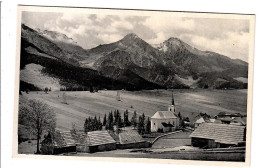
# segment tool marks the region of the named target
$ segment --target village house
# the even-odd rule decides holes
[[[205,117],[201,117],[195,121],[194,124],[194,128],[197,128],[199,126],[203,123],[214,123],[216,119],[209,118]]]
[[[219,114],[215,116],[215,123],[224,124],[240,125],[245,126],[246,124],[246,119],[247,119],[246,115],[241,115],[243,114],[237,113],[229,114],[224,112],[220,112]]]
[[[88,150],[90,153],[102,151],[106,151],[115,150],[116,148],[116,142],[111,136],[108,132],[109,131],[92,131],[87,133],[87,138],[89,150]]]
[[[204,118],[202,117],[200,118],[199,119],[195,121],[194,126],[196,128],[201,125],[201,124],[206,122]]]
[[[245,145],[246,129],[246,127],[244,126],[233,125],[227,124],[206,123],[205,123],[203,123],[190,135],[191,139],[191,142],[192,146],[196,147],[207,148],[219,148],[233,146],[241,146]]]
[[[122,149],[141,148],[145,148],[149,147],[150,143],[144,140],[140,134],[135,130],[122,130],[118,135],[118,139],[119,143],[117,144],[117,148]]]
[[[41,144],[41,153],[44,154],[59,154],[63,153],[76,152],[76,144],[74,139],[72,136],[70,131],[60,132],[61,131],[57,131],[53,132],[49,132]]]
[[[151,130],[152,132],[156,132],[160,131],[165,132],[173,131],[177,129],[179,127],[180,121],[179,117],[176,114],[175,105],[173,95],[172,96],[172,104],[168,106],[168,111],[157,111],[151,118]]]
[[[53,133],[48,133],[48,134],[42,142],[41,145],[41,150],[42,154],[58,154],[62,153],[79,152],[85,152],[90,153],[94,152],[103,151],[115,150],[116,148],[116,142],[107,131],[96,131],[88,132],[87,134],[82,131],[76,131],[70,130],[72,131],[63,131],[65,132],[56,131]]]

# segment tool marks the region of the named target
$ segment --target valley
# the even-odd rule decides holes
[[[122,115],[126,108],[129,112],[129,119],[135,110],[138,115],[145,114],[145,116],[150,117],[157,111],[162,110],[167,110],[171,100],[171,90],[162,90],[130,91],[121,90],[120,93],[121,101],[116,100],[117,91],[101,90],[92,94],[88,91],[65,92],[68,104],[62,104],[62,96],[64,92],[56,91],[51,91],[46,94],[42,91],[36,92],[38,91],[29,92],[29,94],[23,93],[19,98],[20,105],[26,104],[29,99],[38,99],[49,105],[56,114],[57,122],[57,128],[63,130],[70,130],[73,122],[77,127],[78,129],[82,129],[86,118],[90,116],[94,117],[95,115],[103,120],[103,116],[111,111],[118,109]],[[176,111],[181,113],[182,116],[187,117],[192,121],[201,113],[206,113],[212,117],[220,112],[247,114],[247,90],[211,90],[197,89],[181,90],[175,89],[173,91],[176,107]]]

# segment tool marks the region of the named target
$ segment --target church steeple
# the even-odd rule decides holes
[[[172,105],[175,105],[174,101],[173,92],[172,93]]]
[[[173,95],[173,91],[172,93],[172,97],[171,104],[170,106],[169,104],[168,111],[170,111],[174,113],[175,113],[175,104]]]

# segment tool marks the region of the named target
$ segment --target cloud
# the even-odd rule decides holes
[[[151,44],[156,44],[161,43],[171,37],[176,37],[193,46],[201,50],[206,50],[216,52],[234,58],[238,58],[247,61],[248,56],[249,30],[249,20],[206,18],[175,17],[174,14],[166,16],[166,15],[140,16],[114,15],[93,14],[75,13],[51,13],[23,12],[22,21],[34,28],[46,29],[63,33],[72,38],[80,45],[86,49],[94,47],[100,44],[111,43],[119,40],[129,33],[134,33],[146,41]]]

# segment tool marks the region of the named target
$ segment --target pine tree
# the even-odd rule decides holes
[[[111,111],[108,116],[108,119],[106,125],[106,129],[109,130],[113,131],[114,130],[113,125],[113,114]]]
[[[93,125],[94,129],[93,131],[98,130],[98,121],[96,115],[95,116],[93,121]]]
[[[93,120],[90,116],[88,119],[89,125],[88,123],[88,127],[89,131],[93,131],[94,130],[93,127]]]
[[[103,122],[103,126],[106,126],[107,119],[106,118],[106,113],[104,116]]]
[[[111,117],[110,115],[111,119],[111,122],[113,125],[114,121],[113,119],[114,119],[112,111],[111,112]]]
[[[86,134],[89,130],[89,122],[87,117],[84,124],[84,130]]]
[[[135,129],[137,125],[137,114],[135,110],[131,120],[131,123],[134,128]]]
[[[114,125],[118,124],[117,123],[118,118],[116,109],[114,112]]]
[[[102,123],[99,115],[98,122],[98,130],[102,130]]]
[[[139,134],[144,134],[145,129],[145,125],[144,121],[145,119],[145,115],[144,114],[141,116],[139,116],[138,129]]]
[[[146,133],[150,134],[151,132],[151,122],[149,118],[149,116],[146,123]]]
[[[117,133],[119,133],[119,131],[122,125],[122,119],[120,114],[119,113],[117,120],[116,129],[117,127]]]
[[[129,122],[130,124],[128,117],[128,111],[127,109],[124,113],[124,126],[129,126]]]

